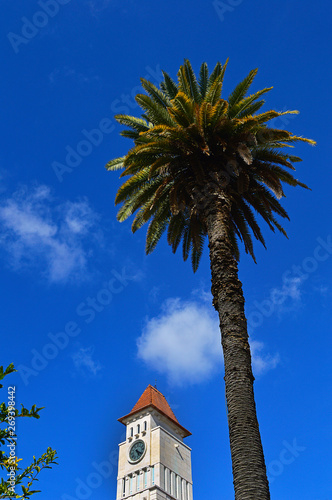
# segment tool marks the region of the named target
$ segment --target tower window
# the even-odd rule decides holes
[[[133,437],[133,427],[131,427],[130,430],[130,436]]]
[[[137,432],[139,435],[140,431],[140,424],[138,424],[137,427]]]
[[[137,476],[137,492],[140,488],[140,473],[138,473]]]
[[[175,480],[175,476],[174,472],[171,472],[170,475],[170,492],[172,496],[177,496],[175,495],[174,486]]]
[[[133,478],[134,477],[130,476],[130,494],[132,494],[133,484]]]
[[[174,495],[176,499],[177,497],[177,477],[178,476],[174,475]]]
[[[147,429],[147,423],[148,422],[144,421],[144,428],[143,426],[145,432]]]
[[[184,479],[182,479],[182,496],[183,500],[186,500],[187,496],[186,495],[186,484]]]
[[[144,487],[147,487],[147,472],[145,469],[144,474]]]
[[[125,496],[126,482],[126,478],[124,478],[123,481],[123,496]]]
[[[151,469],[152,484],[153,486],[154,484],[154,466],[152,466]]]

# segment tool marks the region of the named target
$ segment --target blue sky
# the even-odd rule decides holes
[[[298,177],[313,190],[289,188],[283,202],[292,219],[286,224],[289,240],[264,228],[268,251],[256,245],[257,266],[242,252],[239,275],[243,283],[253,356],[256,402],[273,500],[331,500],[331,371],[331,276],[332,262],[330,136],[330,30],[331,6],[326,2],[297,1],[227,0],[218,3],[204,0],[158,2],[125,0],[56,0],[48,2],[2,0],[0,20],[2,75],[0,79],[2,119],[0,157],[0,224],[2,365],[12,362],[21,370],[6,381],[16,387],[17,404],[45,406],[40,421],[18,421],[18,453],[28,465],[31,455],[41,455],[49,445],[58,450],[59,466],[41,475],[39,500],[115,499],[117,445],[123,438],[123,426],[116,420],[129,411],[149,383],[155,383],[168,400],[181,424],[190,429],[195,499],[202,498],[209,483],[209,499],[232,500],[233,493],[220,341],[216,315],[211,305],[209,264],[206,250],[197,274],[162,241],[151,256],[144,256],[145,229],[132,236],[129,222],[117,223],[114,196],[120,184],[117,173],[108,173],[103,167],[108,160],[124,154],[131,145],[129,140],[119,137],[120,128],[113,119],[114,113],[140,114],[133,97],[139,90],[141,75],[158,84],[162,68],[174,77],[184,58],[189,58],[197,72],[203,60],[211,67],[230,58],[224,85],[224,96],[254,67],[260,68],[252,90],[273,86],[264,109],[300,109],[300,114],[277,120],[274,125],[317,140],[318,146],[298,145],[296,151],[304,160],[298,167]]]

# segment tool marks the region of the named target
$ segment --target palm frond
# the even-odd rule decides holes
[[[146,243],[146,255],[152,252],[156,246],[167,227],[169,220],[169,207],[167,203],[168,202],[164,202],[159,208],[154,217],[149,225],[147,232]]]
[[[219,61],[216,65],[209,78],[207,90],[209,90],[213,84],[217,81],[222,84],[221,85],[221,89],[222,88],[223,80],[225,72],[227,67],[228,62],[228,58],[223,66]]]
[[[271,88],[266,88],[257,92],[256,93],[241,100],[229,108],[229,110],[228,114],[229,118],[235,118],[237,117],[243,112],[251,105],[262,95],[266,93],[272,89],[274,87],[269,87]]]
[[[265,100],[259,100],[261,101],[257,101],[247,107],[237,115],[237,118],[245,118],[245,117],[253,115],[265,104]]]
[[[119,115],[115,115],[115,119],[121,124],[130,127],[138,132],[143,132],[149,129],[147,122],[143,119],[132,116],[120,114]]]
[[[108,170],[112,171],[122,169],[124,166],[124,161],[126,157],[124,156],[125,157],[120,157],[112,160],[107,163],[105,167]]]
[[[205,235],[200,232],[199,232],[196,237],[196,241],[194,245],[192,246],[191,259],[192,267],[194,272],[196,272],[199,266],[200,261],[202,256],[204,247]]]
[[[194,122],[194,108],[192,100],[183,92],[181,90],[171,102],[173,106],[169,109],[169,113],[174,116],[174,120],[175,118],[178,122],[182,115],[181,123],[187,123],[186,127],[187,126]]]
[[[199,86],[201,97],[201,99],[204,99],[205,97],[208,86],[209,73],[207,63],[203,62],[200,69]]]
[[[169,114],[165,108],[159,104],[158,104],[148,96],[144,94],[137,94],[136,99],[137,103],[145,110],[148,117],[151,122],[155,125],[159,124],[163,124],[173,126],[174,124]]]
[[[208,90],[205,96],[204,102],[210,103],[213,106],[217,104],[218,100],[220,100],[221,96],[222,82],[217,79],[211,86]]]
[[[246,253],[250,254],[256,264],[254,252],[252,239],[250,233],[246,219],[241,211],[237,205],[233,205],[231,213],[232,219],[244,244]]]
[[[150,96],[154,101],[156,103],[166,108],[171,105],[170,104],[170,100],[167,95],[156,87],[155,85],[143,78],[141,78],[141,83],[143,88],[147,91]]]
[[[195,75],[189,60],[185,60],[185,65],[181,66],[178,74],[179,80],[179,89],[183,91],[187,96],[191,98],[194,102],[199,103],[201,99],[199,88]]]
[[[176,95],[178,92],[178,88],[175,82],[174,81],[166,72],[162,71],[164,78],[164,82],[161,82],[160,87],[161,85],[162,90],[165,91],[169,99],[173,99]]]
[[[257,73],[258,69],[255,69],[250,71],[247,77],[238,84],[230,95],[228,99],[229,107],[230,109],[240,101],[244,98],[252,83]]]

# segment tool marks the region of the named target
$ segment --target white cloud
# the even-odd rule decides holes
[[[8,198],[3,199],[0,203],[0,220],[2,224],[2,230],[0,234],[0,244],[6,252],[10,265],[16,270],[25,267],[40,268],[42,274],[52,283],[64,283],[70,280],[81,280],[87,275],[88,259],[91,250],[85,250],[84,243],[88,236],[90,240],[97,235],[97,217],[88,204],[87,200],[56,204],[47,186],[39,186],[30,191],[25,187]]]
[[[219,370],[222,364],[222,352],[218,317],[214,312],[211,306],[193,301],[184,302],[179,299],[169,299],[164,305],[162,314],[158,317],[148,320],[141,336],[137,339],[138,355],[151,368],[161,373],[166,374],[170,382],[177,385],[182,385],[202,382],[209,378]],[[256,374],[260,374],[276,366],[277,362],[277,356],[264,356],[262,352],[264,345],[253,341],[253,366]]]
[[[221,364],[221,354],[220,337],[218,326],[218,320],[211,310],[194,302],[183,302],[179,299],[169,299],[166,303],[160,316],[149,320],[146,325],[141,336],[137,339],[138,356],[158,372],[167,374],[170,381],[176,384],[196,383],[209,378]]]
[[[263,343],[255,340],[251,340],[250,343],[252,359],[252,366],[253,372],[256,377],[262,375],[268,371],[275,368],[278,364],[280,360],[279,354],[277,353],[273,355],[263,353],[265,347]]]
[[[77,352],[72,355],[73,360],[75,368],[81,372],[88,372],[88,374],[96,376],[102,367],[99,361],[95,361],[92,357],[94,352],[94,348],[95,347],[91,346],[87,348],[81,347]]]
[[[210,290],[207,291],[204,287],[202,287],[200,288],[194,289],[191,294],[193,297],[201,302],[212,305],[213,298],[212,294]]]

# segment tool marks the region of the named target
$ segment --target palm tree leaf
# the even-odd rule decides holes
[[[121,136],[126,137],[130,139],[136,140],[139,139],[139,132],[138,132],[134,130],[122,130],[120,133]]]
[[[162,71],[164,78],[164,82],[161,82],[161,87],[167,94],[169,99],[173,99],[176,95],[178,92],[178,88],[175,82],[174,81],[166,72]]]
[[[233,205],[231,213],[232,219],[245,246],[246,253],[249,253],[255,262],[256,264],[256,261],[253,248],[253,244],[251,236],[249,230],[247,222],[242,212],[237,205]]]
[[[217,63],[209,78],[207,90],[209,90],[213,84],[217,81],[222,84],[221,85],[221,89],[225,72],[227,67],[228,62],[228,58],[223,66],[220,62],[217,62]]]
[[[198,84],[190,62],[186,59],[185,62],[180,68],[178,74],[179,86],[179,90],[185,94],[195,102],[200,103],[200,94]]]
[[[247,77],[238,84],[230,95],[228,99],[230,109],[244,98],[252,83],[257,73],[258,69],[255,69],[250,71]]]
[[[206,62],[202,63],[200,70],[199,87],[200,89],[201,99],[204,99],[205,97],[208,86],[208,82],[209,76],[208,67],[206,63],[204,63]]]
[[[297,114],[300,112],[296,110],[291,110],[283,112],[278,112],[274,110],[270,110],[259,115],[256,115],[256,118],[260,124],[265,123],[268,121],[281,116],[289,114]]]
[[[160,105],[166,108],[170,105],[170,101],[167,95],[156,87],[156,86],[147,80],[143,78],[141,78],[141,83],[143,87],[148,93],[155,103]]]
[[[227,113],[228,106],[228,102],[222,99],[218,99],[220,100],[212,107],[211,125],[212,127],[216,125],[217,125],[221,118],[224,118]]]
[[[171,244],[173,253],[175,253],[181,241],[182,237],[185,227],[185,221],[182,212],[177,213],[179,214],[172,215],[168,228],[167,239],[170,246]]]
[[[119,115],[115,115],[115,119],[121,124],[130,127],[138,132],[143,132],[149,129],[147,122],[143,119],[132,116],[120,114]]]
[[[137,103],[146,111],[148,118],[154,125],[161,124],[169,125],[170,126],[174,126],[174,123],[170,116],[170,115],[164,107],[157,103],[148,96],[144,94],[137,94],[136,99]]]
[[[218,100],[220,100],[222,86],[222,82],[218,80],[216,80],[211,86],[208,90],[205,97],[204,102],[210,103],[213,106],[217,104]]]
[[[253,103],[247,107],[237,115],[237,118],[242,118],[253,115],[265,104],[265,100],[261,100]]]
[[[184,229],[183,236],[183,253],[182,251],[183,256],[183,260],[186,261],[187,260],[189,255],[192,242],[190,231],[190,225],[186,225]]]
[[[154,217],[149,225],[147,232],[146,243],[146,255],[152,252],[156,246],[161,237],[167,228],[169,220],[169,207],[166,201],[163,204],[159,205],[159,209],[156,213]]]
[[[176,109],[184,113],[188,118],[191,123],[194,121],[194,106],[192,100],[184,93],[180,91],[172,101],[171,100],[172,105],[172,109]]]
[[[125,200],[129,196],[133,195],[133,194],[141,189],[143,185],[145,185],[149,180],[150,167],[145,167],[144,169],[140,169],[135,175],[130,176],[128,180],[124,183],[120,187],[116,195],[115,204],[117,204]]]
[[[266,88],[257,92],[256,93],[241,100],[229,108],[229,110],[228,114],[229,118],[234,118],[238,116],[242,112],[243,112],[251,105],[262,95],[266,93],[272,89],[274,87],[269,87],[271,88]]]
[[[260,228],[250,207],[243,199],[238,199],[237,202],[239,209],[241,209],[242,213],[246,220],[254,235],[256,239],[260,241],[266,249],[266,246],[265,241],[261,232]]]
[[[105,166],[106,169],[110,171],[122,169],[124,166],[124,161],[126,157],[124,156],[125,157],[120,157],[112,160],[108,162]]]
[[[203,253],[205,237],[200,231],[196,236],[196,241],[194,245],[192,247],[191,256],[191,260],[193,271],[196,272],[199,266],[200,261]]]

